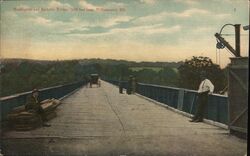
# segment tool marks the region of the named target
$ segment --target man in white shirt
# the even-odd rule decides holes
[[[206,78],[206,73],[203,71],[202,71],[200,76],[202,81],[199,86],[198,93],[197,107],[196,112],[194,116],[190,122],[202,122],[203,120],[204,112],[206,105],[207,107],[208,98],[208,94],[212,94],[214,90],[214,86],[209,79]]]

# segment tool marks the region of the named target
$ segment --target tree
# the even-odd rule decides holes
[[[163,85],[172,86],[176,87],[178,82],[177,83],[178,79],[178,72],[176,72],[173,68],[169,67],[164,67],[162,71],[161,69],[158,73],[158,80],[157,80],[159,84]]]
[[[219,66],[219,65],[214,64],[210,58],[201,56],[197,57],[193,56],[192,59],[189,60],[185,60],[184,64],[183,64],[178,68],[179,72],[179,86],[183,88],[193,89],[197,90],[201,81],[200,78],[200,72],[202,71],[206,71],[207,75],[207,78],[211,80],[215,87],[215,92],[217,92],[223,89],[225,86],[227,82],[226,81],[226,77],[223,71]]]

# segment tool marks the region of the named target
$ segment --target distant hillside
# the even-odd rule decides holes
[[[57,62],[62,62],[77,61],[82,65],[86,65],[98,63],[98,64],[102,64],[117,65],[122,64],[126,65],[130,67],[170,67],[177,68],[183,63],[182,61],[176,62],[146,62],[144,61],[140,62],[123,60],[107,59],[102,59],[94,58],[92,59],[84,59],[66,60],[56,60],[52,61],[46,60],[41,60],[23,59],[0,59],[0,61],[2,64],[9,63],[18,63],[16,64],[23,62],[30,62],[44,64],[49,64]]]
[[[25,59],[13,58],[9,58],[11,59],[0,59],[0,63],[4,64],[9,63],[13,63],[18,64],[24,62],[30,62],[34,63],[47,64],[55,62],[56,61],[43,60],[39,60]]]
[[[177,68],[183,63],[182,61],[178,62],[139,62],[131,61],[121,60],[105,59],[82,59],[84,60],[79,60],[81,64],[99,63],[102,64],[110,64],[114,65],[123,64],[128,65],[130,67],[172,67]]]
[[[85,79],[88,72],[95,72],[93,68],[84,68],[79,65],[78,61],[43,61],[11,59],[1,60],[1,66],[0,80],[1,84],[0,96],[6,96],[18,93],[32,90],[34,88],[44,88],[69,83]]]
[[[176,85],[176,80],[174,81],[171,79],[176,79],[177,75],[176,71],[172,71],[181,65],[182,62],[139,62],[122,60],[102,59],[87,59],[55,61],[40,60],[18,59],[0,59],[0,78],[1,86],[0,97],[31,90],[35,87],[38,88],[42,88],[49,87],[57,85],[69,83],[89,78],[87,77],[92,73],[98,73],[102,78],[111,79],[119,79],[128,80],[129,75],[133,75],[137,77],[140,82],[154,83],[159,84]],[[154,70],[156,69],[161,69],[161,72]],[[135,69],[141,69],[139,70],[130,70],[134,68]]]

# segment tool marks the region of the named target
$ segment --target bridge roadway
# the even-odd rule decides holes
[[[135,95],[119,94],[118,88],[106,82],[102,82],[101,88],[88,88],[84,87],[80,89],[72,95],[62,101],[62,104],[58,107],[57,112],[58,116],[50,121],[51,127],[43,127],[32,131],[24,132],[9,131],[4,134],[2,139],[2,153],[9,155],[15,154],[34,155],[112,155],[116,156],[123,155],[164,155],[197,156],[201,155],[222,156],[242,156],[246,153],[247,147],[247,141],[228,135],[228,131],[214,126],[203,123],[190,123],[188,118],[174,112],[156,104],[148,101]]]

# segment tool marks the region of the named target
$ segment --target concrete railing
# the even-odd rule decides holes
[[[80,82],[76,82],[64,85],[60,85],[52,87],[47,88],[39,89],[39,100],[41,101],[46,99],[53,98],[59,99],[70,93],[84,85],[88,83],[85,81],[78,81]],[[26,92],[0,98],[0,122],[4,121],[5,120],[8,113],[15,107],[19,106],[24,105],[26,101],[27,95],[31,94],[31,91],[27,92]]]
[[[197,91],[187,89],[171,87],[157,85],[141,83],[137,83],[136,92],[141,95],[149,98],[159,102],[163,104],[178,110],[189,114],[194,114],[196,110],[197,102]],[[213,121],[228,125],[228,98],[227,96],[216,94],[212,94],[214,95],[209,95],[208,102],[208,106],[205,113],[205,118]],[[119,81],[113,80],[104,80],[106,81],[113,84],[118,86],[119,85]],[[127,81],[122,81],[124,88],[127,88]]]

